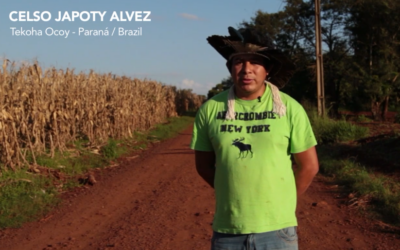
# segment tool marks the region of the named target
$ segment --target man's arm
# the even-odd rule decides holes
[[[295,171],[295,176],[297,192],[297,196],[302,195],[307,189],[311,183],[313,179],[318,172],[319,168],[319,165],[315,147],[312,147],[307,150],[302,152],[293,154],[297,167]]]
[[[195,159],[196,169],[199,175],[213,188],[214,188],[215,167],[215,153],[212,151],[197,151],[196,149],[195,154]]]

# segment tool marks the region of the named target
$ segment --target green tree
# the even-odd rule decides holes
[[[321,0],[321,25],[323,46],[325,94],[327,106],[331,116],[337,116],[339,107],[343,106],[356,110],[363,110],[370,108],[376,119],[385,119],[390,102],[397,105],[400,101],[400,28],[400,0]],[[290,81],[282,90],[300,101],[306,99],[316,102],[315,31],[315,15],[314,0],[287,0],[285,8],[281,11],[276,13],[268,13],[260,10],[248,21],[243,21],[237,28],[243,28],[251,27],[267,34],[276,42],[276,46],[287,53],[296,65],[296,72]],[[228,88],[225,84],[219,83],[209,93],[208,98]]]
[[[207,95],[207,99],[209,99],[218,94],[230,88],[233,84],[232,78],[230,76],[228,77],[223,79],[223,80],[210,90],[209,91]]]
[[[350,9],[350,17],[348,21],[347,28],[352,34],[351,42],[354,52],[354,63],[355,73],[354,78],[362,81],[364,93],[369,100],[372,113],[375,119],[381,119],[385,120],[391,96],[398,97],[400,82],[399,76],[400,72],[400,28],[398,24],[400,23],[400,2],[396,0],[361,0],[352,5]]]
[[[312,47],[314,43],[312,42],[313,30],[308,28],[312,25],[313,12],[311,10],[312,5],[297,0],[288,1],[285,9],[277,13],[267,13],[260,10],[256,12],[256,16],[252,17],[250,21],[245,21],[240,24],[238,28],[253,28],[262,32],[271,37],[275,42],[276,47],[284,51],[292,60],[296,65],[296,70],[294,75],[290,81],[282,90],[301,102],[303,99],[316,100],[316,86],[315,79],[311,76],[313,75],[314,55],[311,53],[315,53]]]
[[[400,21],[399,8],[400,2],[396,0],[360,0],[356,1],[344,0],[321,0],[322,11],[321,16],[321,25],[323,45],[325,94],[326,104],[330,111],[330,116],[337,116],[340,105],[364,108],[366,103],[370,102],[370,106],[376,118],[384,116],[389,104],[390,97],[395,96],[398,100],[400,91],[399,82],[399,26]],[[257,11],[255,16],[249,21],[242,22],[238,27],[252,27],[260,30],[271,36],[276,42],[277,47],[287,52],[297,66],[296,72],[289,83],[283,90],[299,100],[304,99],[316,101],[315,63],[315,15],[314,0],[287,0],[284,10],[277,13],[269,13]]]

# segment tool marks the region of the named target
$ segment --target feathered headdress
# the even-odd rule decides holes
[[[283,88],[295,72],[295,66],[287,56],[281,51],[276,48],[271,39],[267,34],[262,34],[252,29],[241,29],[237,30],[232,27],[228,27],[228,29],[230,36],[225,36],[213,35],[207,38],[207,40],[213,48],[227,60],[226,65],[230,73],[232,64],[232,57],[241,54],[256,54],[266,58],[264,67],[268,70],[268,79],[266,79],[266,84],[271,90],[273,98],[273,112],[280,116],[284,116],[286,112],[286,108],[280,97],[279,88]],[[226,119],[234,119],[234,106],[235,102],[234,89],[232,86],[228,95],[228,108],[226,116]]]
[[[207,40],[212,47],[227,60],[226,66],[227,65],[229,72],[231,71],[232,57],[239,54],[244,54],[253,53],[267,58],[266,62],[273,67],[269,69],[268,79],[267,80],[279,88],[283,88],[295,72],[295,66],[287,56],[273,44],[272,39],[266,34],[262,34],[252,29],[241,29],[237,30],[230,26],[228,29],[230,36],[225,36],[213,35],[207,38]]]

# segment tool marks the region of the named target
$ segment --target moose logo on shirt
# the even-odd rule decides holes
[[[243,142],[245,138],[243,137],[241,138],[240,138],[233,140],[232,145],[237,147],[240,151],[239,152],[239,159],[242,155],[242,158],[246,158],[250,150],[251,154],[251,158],[253,155],[253,153],[251,149],[251,145],[249,144],[244,144]],[[245,154],[246,151],[246,156]]]

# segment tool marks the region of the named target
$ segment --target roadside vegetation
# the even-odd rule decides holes
[[[14,171],[1,171],[0,176],[0,228],[19,227],[25,222],[35,220],[42,217],[52,209],[58,205],[60,200],[60,194],[72,188],[89,184],[93,185],[96,181],[91,173],[96,169],[109,167],[114,165],[117,158],[125,156],[137,155],[138,151],[146,149],[150,143],[155,143],[175,136],[181,131],[189,126],[194,120],[193,116],[186,115],[179,117],[171,117],[164,123],[156,125],[155,128],[145,132],[136,132],[131,138],[120,140],[111,139],[99,146],[91,147],[87,140],[80,140],[68,145],[68,149],[62,152],[56,151],[53,158],[50,154],[44,154],[36,157],[37,165],[33,166],[31,165],[22,167]]]
[[[348,205],[352,207],[357,207],[368,212],[373,217],[395,225],[400,224],[400,177],[398,157],[400,150],[400,130],[393,129],[390,133],[370,136],[368,127],[357,125],[357,123],[364,123],[370,120],[365,117],[356,117],[355,122],[349,122],[345,120],[334,120],[326,117],[324,118],[318,116],[315,109],[306,103],[305,108],[307,109],[318,143],[317,150],[320,163],[320,173],[332,181],[345,188],[348,192]]]
[[[352,141],[360,139],[367,136],[369,132],[368,128],[355,125],[345,120],[334,120],[326,117],[322,118],[318,117],[317,112],[312,112],[309,115],[310,121],[312,124],[315,135],[318,143],[321,144],[330,144],[335,143]]]
[[[156,81],[133,79],[129,77],[97,73],[92,70],[87,74],[69,69],[41,68],[37,62],[18,64],[4,58],[0,76],[0,228],[20,226],[23,222],[38,218],[57,205],[60,193],[78,185],[93,184],[97,181],[91,173],[93,169],[116,165],[113,160],[135,150],[144,149],[149,142],[155,142],[172,136],[191,122],[191,118],[182,117],[186,112],[199,109],[206,96],[195,95],[190,89],[178,89],[174,86],[166,85]]]
[[[336,145],[324,145],[318,148],[318,152],[322,174],[330,177],[340,185],[347,187],[350,192],[348,205],[352,207],[358,207],[366,211],[370,211],[375,218],[381,219],[389,223],[396,224],[400,224],[400,186],[398,178],[394,178],[383,169],[378,169],[382,166],[369,164],[364,160],[358,159],[366,156],[362,151],[362,147],[370,147],[369,145],[359,146],[351,146],[352,148],[342,144]],[[400,141],[399,136],[395,139]]]

